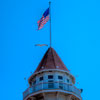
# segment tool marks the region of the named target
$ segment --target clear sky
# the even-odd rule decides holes
[[[49,0],[0,0],[0,100],[22,100],[23,96],[22,94],[25,89],[28,88],[27,83],[28,85],[27,80],[24,80],[24,77],[28,78],[31,74],[30,72],[34,72],[34,71],[38,65],[44,54],[48,48],[49,47],[36,47],[33,45],[38,44],[44,44],[44,43],[49,45],[49,21],[44,27],[44,28],[39,31],[37,31],[37,22],[41,17],[44,11],[48,8],[48,4]],[[100,90],[100,34],[100,0],[51,0],[51,4],[52,32],[52,46],[56,51],[72,74],[76,77],[76,85],[79,88],[83,88],[83,91],[82,96],[83,100],[99,100]],[[77,83],[78,81],[79,83],[78,85]]]

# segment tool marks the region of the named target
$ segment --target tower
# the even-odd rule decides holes
[[[75,82],[75,78],[74,77],[69,71],[64,64],[54,49],[50,47],[45,54],[37,68],[34,73],[30,76],[28,80],[29,84],[29,88],[25,91],[24,90],[23,96],[23,100],[82,100],[81,95],[81,90],[77,88],[74,86]]]

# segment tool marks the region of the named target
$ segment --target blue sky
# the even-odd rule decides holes
[[[27,84],[28,84],[27,80],[24,80],[24,77],[28,78],[31,74],[30,72],[34,72],[34,71],[38,65],[44,54],[48,48],[49,47],[36,47],[33,45],[38,44],[44,44],[44,43],[49,45],[49,21],[44,27],[44,28],[39,31],[37,31],[37,22],[41,17],[44,11],[48,8],[48,4],[49,0],[1,0],[0,3],[0,91],[0,96],[2,100],[22,100],[23,97],[22,94],[25,89],[28,88]],[[82,96],[83,100],[95,100],[99,98],[100,85],[100,28],[100,1],[98,0],[51,0],[51,4],[52,32],[52,46],[56,51],[72,74],[76,77],[76,85],[79,88],[83,88],[83,91]],[[78,85],[77,83],[78,81],[79,83]]]

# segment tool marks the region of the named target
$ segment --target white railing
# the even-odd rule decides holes
[[[33,93],[37,92],[41,90],[48,90],[55,89],[59,89],[67,91],[72,92],[79,96],[80,98],[81,96],[81,90],[76,88],[76,87],[71,84],[64,83],[60,82],[42,82],[44,83],[40,83],[30,87],[23,93],[23,100],[25,98],[29,95]]]

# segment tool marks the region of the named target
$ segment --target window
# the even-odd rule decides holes
[[[48,75],[48,79],[53,79],[53,75]]]
[[[59,83],[59,88],[62,89],[63,89],[63,82],[61,80]]]
[[[62,76],[58,76],[58,79],[63,79],[63,77]]]
[[[53,80],[49,80],[48,83],[48,88],[54,88],[54,85]]]
[[[43,77],[39,77],[41,78],[38,80],[43,81]]]
[[[67,79],[68,84],[69,83],[69,79]]]
[[[35,84],[36,83],[36,79],[33,83]]]
[[[36,80],[35,79],[32,83],[32,85],[35,85],[36,84]]]

